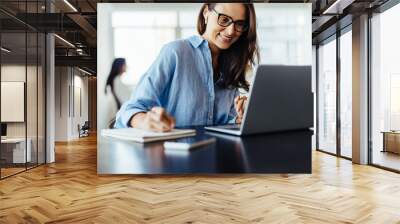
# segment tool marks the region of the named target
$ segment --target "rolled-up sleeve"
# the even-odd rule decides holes
[[[174,73],[174,69],[176,65],[177,59],[176,49],[171,45],[165,45],[161,50],[158,57],[153,63],[145,74],[144,74],[132,95],[130,99],[122,105],[116,116],[115,128],[125,128],[130,127],[130,119],[136,114],[140,112],[147,112],[153,107],[158,106],[162,106],[163,94],[170,84],[171,79]]]

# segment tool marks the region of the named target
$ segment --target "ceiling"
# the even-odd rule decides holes
[[[0,5],[0,19],[1,29],[3,33],[2,38],[3,47],[7,41],[9,48],[17,49],[15,55],[19,51],[25,51],[25,49],[18,46],[25,46],[25,38],[22,38],[26,28],[32,31],[47,32],[54,32],[60,37],[74,45],[74,47],[59,38],[55,38],[56,65],[65,65],[86,67],[92,71],[96,72],[96,62],[97,46],[96,42],[97,14],[97,3],[115,3],[119,2],[123,3],[130,2],[169,2],[167,1],[139,1],[127,0],[123,1],[111,0],[68,0],[67,3],[63,0],[47,0],[48,5],[46,10],[46,0],[1,0]],[[312,7],[313,15],[312,19],[313,43],[317,42],[334,32],[337,21],[346,17],[350,17],[349,21],[351,22],[351,17],[367,10],[375,8],[389,0],[339,0],[340,4],[335,3],[336,0],[267,0],[265,1],[254,1],[252,2],[289,3],[312,3]],[[30,43],[27,50],[29,54],[36,45],[34,43]],[[47,13],[52,8],[53,13]],[[343,21],[342,26],[347,24]],[[191,2],[186,0],[181,2]],[[181,1],[169,1],[172,2],[179,2]]]

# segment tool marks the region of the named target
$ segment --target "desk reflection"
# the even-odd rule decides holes
[[[143,144],[106,137],[101,136],[98,149],[98,174],[190,174],[194,173],[199,174],[226,173],[311,173],[311,131],[300,131],[286,132],[239,137],[207,131],[200,127],[195,127],[197,131],[197,135],[210,135],[216,137],[216,142],[184,152],[165,150],[163,146],[163,141],[159,142]]]

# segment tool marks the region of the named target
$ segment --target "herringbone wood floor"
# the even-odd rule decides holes
[[[7,179],[0,181],[0,223],[178,223],[374,223],[400,223],[400,175],[368,166],[351,165],[351,162],[318,152],[313,152],[313,175],[243,175],[187,176],[96,176],[96,137],[91,137],[73,142],[56,144],[56,163],[40,167]]]

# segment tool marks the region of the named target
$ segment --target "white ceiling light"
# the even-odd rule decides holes
[[[342,14],[344,9],[354,2],[356,0],[337,0],[332,4],[328,7],[328,8],[324,10],[322,14]]]
[[[78,71],[79,70],[84,73],[91,76],[92,74],[87,71],[82,69],[78,67]]]
[[[6,48],[2,47],[1,46],[1,51],[3,51],[7,53],[10,53],[12,51]]]
[[[69,0],[64,0],[64,1],[74,12],[78,12],[78,10],[69,2],[67,1]]]
[[[75,45],[74,45],[65,39],[60,36],[56,34],[53,35],[58,38],[58,39],[62,41],[66,44],[73,48],[75,48]]]

